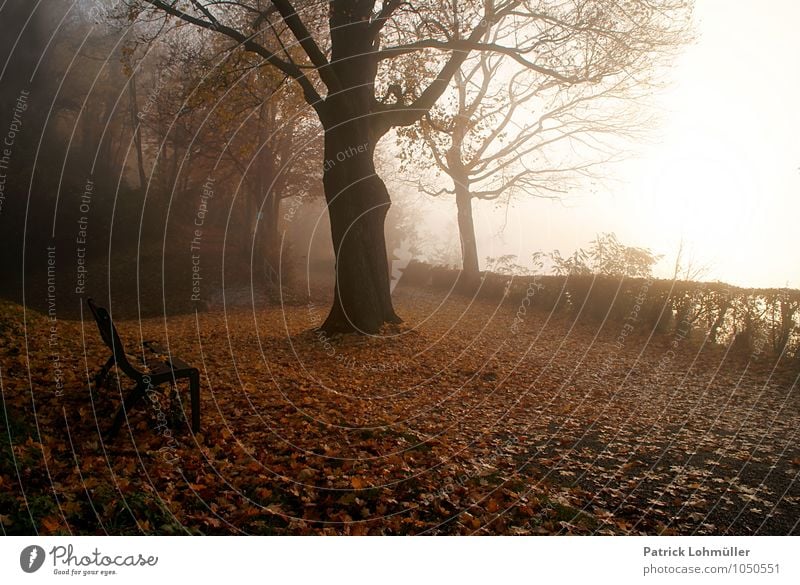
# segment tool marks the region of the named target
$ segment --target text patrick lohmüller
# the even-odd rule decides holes
[[[730,546],[719,548],[710,548],[704,547],[698,548],[678,546],[680,547],[653,548],[646,546],[642,549],[644,557],[748,557],[750,553],[750,549],[744,549],[734,546]]]

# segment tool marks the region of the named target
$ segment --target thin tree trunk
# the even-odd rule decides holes
[[[260,264],[263,269],[262,273],[268,285],[278,286],[280,281],[279,274],[280,251],[279,216],[281,194],[277,177],[277,155],[274,142],[269,136],[270,129],[275,125],[275,111],[271,100],[266,100],[260,105],[259,116],[259,142],[262,146],[259,153],[259,166],[257,184],[257,198],[256,205],[257,213],[254,226],[256,238],[253,243],[255,252],[259,257]]]
[[[451,146],[447,153],[448,171],[453,181],[456,195],[457,215],[462,257],[462,271],[459,277],[458,287],[461,291],[471,295],[477,288],[480,281],[479,264],[472,209],[472,196],[470,189],[469,177],[462,160],[463,141],[467,130],[468,119],[462,114],[465,108],[465,93],[462,89],[459,94],[459,114],[454,121]],[[458,72],[456,78],[458,84],[463,88],[463,83]]]
[[[141,124],[137,116],[138,108],[135,71],[131,76],[129,83],[130,107],[131,120],[134,142],[136,150],[139,185],[140,190],[144,191],[146,183],[146,176],[144,168],[143,155]]]
[[[718,334],[727,313],[730,307],[730,302],[725,302],[720,305],[718,314],[709,330],[708,339],[709,343],[713,344],[716,343]]]
[[[456,184],[456,197],[458,224],[462,256],[462,271],[459,281],[462,286],[466,288],[466,292],[472,292],[480,282],[480,273],[476,238],[474,226],[472,204],[472,196],[465,184]]]
[[[248,245],[252,245],[253,267],[257,270],[256,274],[263,278],[265,284],[276,287],[280,284],[279,280],[280,246],[278,212],[275,205],[277,198],[275,193],[270,192],[262,207],[257,201],[252,207],[251,221],[253,228],[251,232],[253,238],[248,240]]]
[[[275,286],[280,284],[280,245],[279,222],[280,200],[279,194],[273,186],[266,195],[261,216],[261,220],[258,228],[261,235],[258,249],[263,256],[264,273],[268,283]]]

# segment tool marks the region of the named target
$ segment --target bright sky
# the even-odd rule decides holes
[[[658,142],[642,147],[640,157],[614,167],[616,180],[598,193],[574,194],[564,204],[540,200],[517,201],[509,212],[475,204],[481,258],[515,253],[525,262],[533,251],[559,249],[565,254],[588,243],[599,232],[615,232],[625,244],[648,247],[665,256],[658,275],[670,277],[681,238],[696,262],[710,266],[705,278],[745,286],[800,287],[800,38],[796,29],[800,16],[800,3],[795,0],[736,0],[696,0],[697,42],[686,49],[672,70],[674,85],[658,99],[665,109]],[[454,200],[437,203],[435,216],[455,215]]]

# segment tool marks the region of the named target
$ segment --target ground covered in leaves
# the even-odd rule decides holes
[[[81,322],[50,319],[16,305],[0,302],[0,378],[3,412],[0,446],[0,524],[6,534],[773,534],[800,533],[800,448],[797,441],[800,415],[796,372],[703,344],[702,335],[687,339],[659,336],[633,326],[592,324],[517,307],[400,288],[396,291],[398,311],[407,322],[376,337],[358,336],[330,339],[313,330],[325,316],[324,304],[233,308],[165,319],[121,321],[117,325],[130,353],[136,354],[142,340],[156,340],[202,372],[202,433],[193,436],[183,424],[163,425],[165,414],[188,405],[188,391],[140,404],[113,442],[100,440],[120,399],[118,380],[95,392],[89,381],[109,355],[88,313]]]

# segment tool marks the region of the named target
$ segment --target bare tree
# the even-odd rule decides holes
[[[689,13],[683,0],[578,0],[562,1],[486,0],[463,2],[436,0],[411,3],[401,0],[340,0],[304,2],[299,12],[289,0],[253,1],[192,0],[188,3],[169,0],[132,0],[135,6],[149,8],[228,38],[233,45],[262,57],[264,64],[278,69],[299,84],[307,104],[316,111],[324,131],[323,181],[336,257],[335,300],[322,330],[376,332],[385,322],[399,322],[392,303],[383,224],[391,201],[386,186],[376,173],[373,158],[376,144],[392,127],[412,125],[431,109],[473,50],[505,54],[523,66],[563,84],[602,78],[607,71],[595,69],[589,55],[599,52],[621,62],[643,42],[652,43],[653,37],[671,45],[684,26]],[[486,42],[491,29],[516,24],[519,32],[513,44]]]
[[[563,81],[529,67],[522,67],[507,55],[485,52],[468,59],[454,75],[450,91],[416,125],[398,130],[406,166],[415,166],[428,157],[419,156],[426,150],[432,156],[436,172],[418,179],[418,189],[432,196],[455,195],[462,255],[461,285],[471,291],[479,284],[480,269],[473,215],[473,200],[493,201],[517,194],[545,198],[556,198],[580,183],[581,178],[599,176],[605,164],[623,158],[623,139],[641,138],[652,125],[646,109],[640,107],[652,91],[658,63],[673,55],[688,37],[673,37],[674,44],[668,44],[663,37],[654,37],[620,54],[595,51],[585,54],[584,67],[596,74]],[[494,29],[485,43],[508,44],[520,33],[518,26]],[[442,172],[449,177],[452,187],[435,188]],[[579,32],[566,30],[567,37]]]

